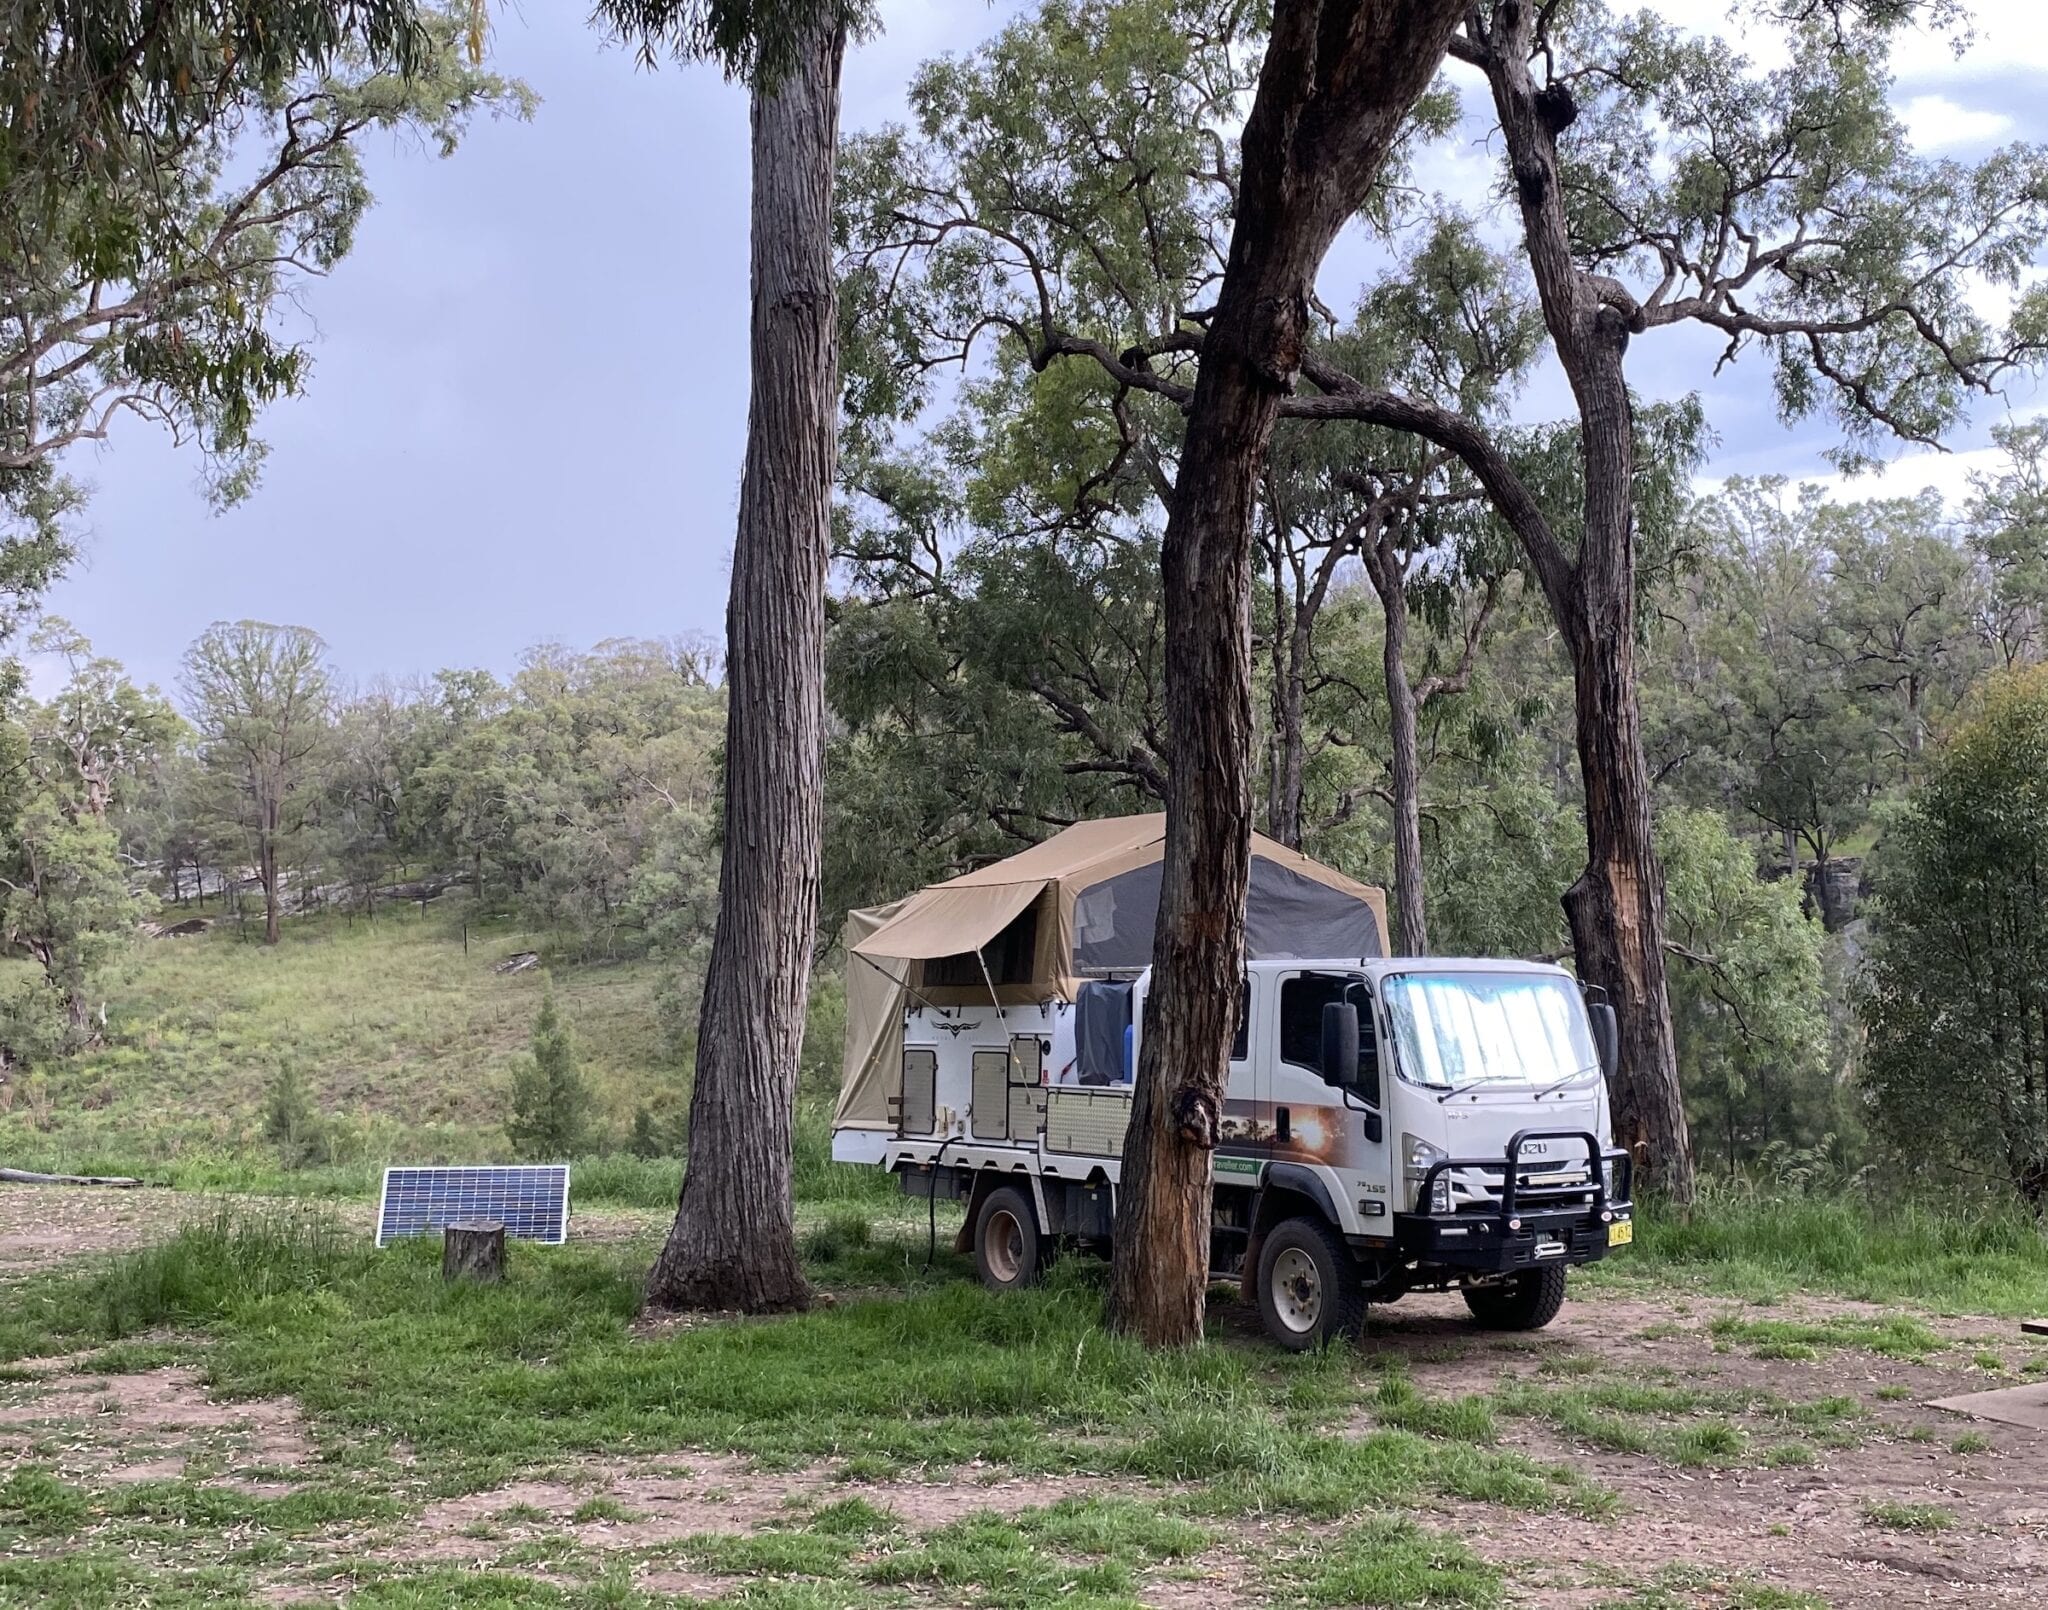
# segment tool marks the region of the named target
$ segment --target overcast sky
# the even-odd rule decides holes
[[[498,10],[493,65],[528,82],[543,99],[533,123],[482,124],[449,161],[388,141],[368,149],[377,201],[348,260],[303,298],[316,327],[308,393],[270,410],[261,428],[272,449],[261,487],[244,505],[215,516],[198,494],[196,462],[132,420],[70,467],[92,486],[85,560],[49,602],[141,678],[171,685],[182,649],[211,620],[251,617],[310,626],[327,637],[338,670],[361,679],[473,664],[507,671],[530,644],[721,630],[747,394],[745,96],[705,67],[646,71],[586,28],[582,4]],[[1941,43],[1902,52],[1896,100],[1926,150],[1966,157],[2012,139],[2047,139],[2048,26],[2034,0],[1977,0],[1977,46],[1959,63]],[[1636,384],[1655,396],[1702,388],[1722,443],[1713,472],[1823,475],[1824,429],[1789,434],[1772,419],[1766,366],[1753,357],[1709,380],[1716,342],[1662,331],[1631,354]],[[1012,0],[883,0],[884,32],[848,60],[844,125],[855,130],[898,117],[910,72],[933,53],[968,49],[1022,8]],[[1951,456],[1911,455],[1876,483],[1888,492],[1933,483],[1959,494],[2000,409],[1986,408]],[[1324,277],[1323,294],[1338,307],[1356,298],[1356,267],[1338,253]],[[1660,9],[1687,22],[1714,23],[1726,0],[1661,0]],[[1539,381],[1525,401],[1530,418],[1559,413],[1555,386]],[[1455,195],[1472,177],[1446,168],[1426,181]]]

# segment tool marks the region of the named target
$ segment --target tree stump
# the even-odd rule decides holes
[[[498,1282],[504,1278],[505,1232],[503,1224],[495,1221],[474,1220],[451,1223],[444,1228],[443,1276],[446,1281],[470,1280],[482,1282]]]

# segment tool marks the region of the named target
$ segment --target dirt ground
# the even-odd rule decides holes
[[[1534,1610],[1573,1610],[1612,1600],[1609,1573],[1637,1579],[1649,1568],[1702,1568],[1815,1595],[1837,1610],[1882,1610],[1906,1606],[2037,1607],[2048,1601],[2048,1435],[1926,1408],[1929,1399],[2016,1384],[2012,1367],[2035,1355],[2009,1319],[1927,1319],[1927,1324],[1959,1344],[1915,1364],[1852,1349],[1829,1350],[1812,1360],[1772,1359],[1716,1350],[1706,1331],[1717,1317],[1758,1318],[1760,1310],[1738,1301],[1707,1298],[1646,1299],[1601,1291],[1569,1304],[1556,1322],[1533,1339],[1474,1338],[1456,1298],[1411,1299],[1378,1314],[1368,1347],[1406,1354],[1418,1386],[1431,1393],[1485,1390],[1509,1376],[1541,1381],[1546,1365],[1573,1358],[1595,1359],[1631,1374],[1662,1370],[1689,1386],[1757,1389],[1797,1403],[1846,1394],[1860,1404],[1855,1447],[1817,1449],[1814,1464],[1796,1468],[1683,1469],[1648,1457],[1603,1451],[1526,1420],[1503,1421],[1503,1443],[1536,1458],[1564,1464],[1623,1495],[1624,1511],[1613,1521],[1590,1521],[1472,1505],[1445,1505],[1439,1520],[1488,1557],[1517,1568],[1516,1603]],[[1882,1319],[1893,1311],[1809,1295],[1776,1304],[1766,1312],[1773,1320]],[[1938,1506],[1954,1520],[1939,1532],[1897,1530],[1874,1523],[1870,1511],[1884,1505]],[[2009,1368],[1995,1376],[1973,1361],[1978,1350],[2004,1353]],[[1958,1456],[1950,1444],[1965,1433],[1984,1439],[1985,1450]]]
[[[1588,1519],[1445,1499],[1415,1517],[1460,1539],[1506,1571],[1508,1603],[1531,1610],[1586,1610],[1615,1604],[1737,1610],[1768,1603],[1703,1583],[1810,1594],[1838,1610],[1942,1605],[2007,1610],[2048,1604],[2048,1435],[1927,1407],[1936,1398],[2042,1380],[2046,1352],[2008,1320],[1916,1315],[1946,1343],[1914,1361],[1838,1345],[1787,1358],[1714,1332],[1717,1320],[1883,1321],[1894,1311],[1807,1294],[1763,1308],[1729,1299],[1634,1284],[1585,1292],[1542,1334],[1498,1337],[1472,1331],[1458,1298],[1420,1297],[1375,1312],[1363,1352],[1399,1362],[1429,1398],[1560,1391],[1584,1381],[1657,1382],[1799,1405],[1848,1399],[1835,1435],[1803,1439],[1798,1463],[1761,1458],[1775,1434],[1760,1421],[1743,1433],[1753,1456],[1690,1466],[1569,1436],[1541,1414],[1498,1412],[1498,1447],[1571,1469],[1620,1495],[1615,1517]],[[580,1462],[520,1476],[486,1492],[428,1503],[395,1538],[338,1533],[321,1544],[337,1562],[353,1550],[381,1560],[486,1566],[519,1544],[573,1532],[577,1548],[620,1557],[687,1537],[748,1531],[764,1518],[814,1500],[860,1497],[923,1529],[984,1509],[1010,1514],[1085,1492],[1162,1492],[1093,1478],[1017,1479],[997,1470],[961,1469],[942,1482],[843,1482],[829,1469],[766,1472],[726,1455],[682,1454]],[[102,1485],[186,1476],[262,1496],[289,1493],[315,1455],[315,1434],[289,1401],[215,1402],[189,1368],[94,1376],[59,1358],[17,1367],[0,1387],[0,1473],[33,1449],[70,1479]],[[219,1204],[158,1193],[0,1187],[0,1276],[148,1241]],[[1277,1515],[1221,1522],[1219,1542],[1199,1559],[1149,1580],[1144,1596],[1157,1610],[1256,1601],[1260,1563],[1317,1526]],[[646,1591],[683,1595],[729,1593],[736,1581],[659,1562],[633,1568]],[[611,1237],[645,1230],[645,1216],[582,1214],[578,1233]],[[307,1583],[304,1565],[272,1586],[278,1603],[337,1602]],[[1376,1424],[1369,1405],[1352,1429]]]

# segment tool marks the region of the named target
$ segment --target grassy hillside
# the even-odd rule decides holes
[[[195,938],[142,941],[110,992],[107,1043],[63,1065],[20,1077],[0,1093],[0,1159],[18,1166],[154,1165],[261,1158],[265,1093],[281,1065],[291,1063],[334,1131],[336,1164],[505,1155],[500,1127],[511,1064],[523,1051],[550,976],[537,969],[507,976],[493,970],[505,957],[546,942],[503,921],[476,921],[464,945],[465,904],[450,895],[422,912],[418,906],[385,908],[373,923],[330,915],[294,920],[275,950],[244,941],[232,925]],[[638,961],[557,968],[551,975],[560,1008],[575,1032],[600,1142],[621,1140],[642,1104],[673,1111],[681,1101],[685,1075],[661,1049],[655,1002],[661,967]]]

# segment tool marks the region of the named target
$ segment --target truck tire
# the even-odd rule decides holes
[[[1355,1337],[1363,1329],[1367,1307],[1362,1278],[1352,1254],[1335,1230],[1318,1217],[1296,1216],[1280,1223],[1264,1234],[1257,1271],[1257,1302],[1267,1334],[1281,1347],[1294,1352],[1307,1351],[1337,1339]]]
[[[974,1252],[977,1269],[983,1284],[991,1291],[1011,1291],[1035,1284],[1041,1269],[1041,1239],[1031,1202],[1023,1192],[1007,1185],[990,1192],[982,1204],[975,1222]]]
[[[1566,1291],[1566,1268],[1560,1264],[1520,1273],[1495,1286],[1467,1287],[1462,1294],[1478,1325],[1485,1329],[1505,1331],[1533,1331],[1547,1326],[1560,1310]]]

